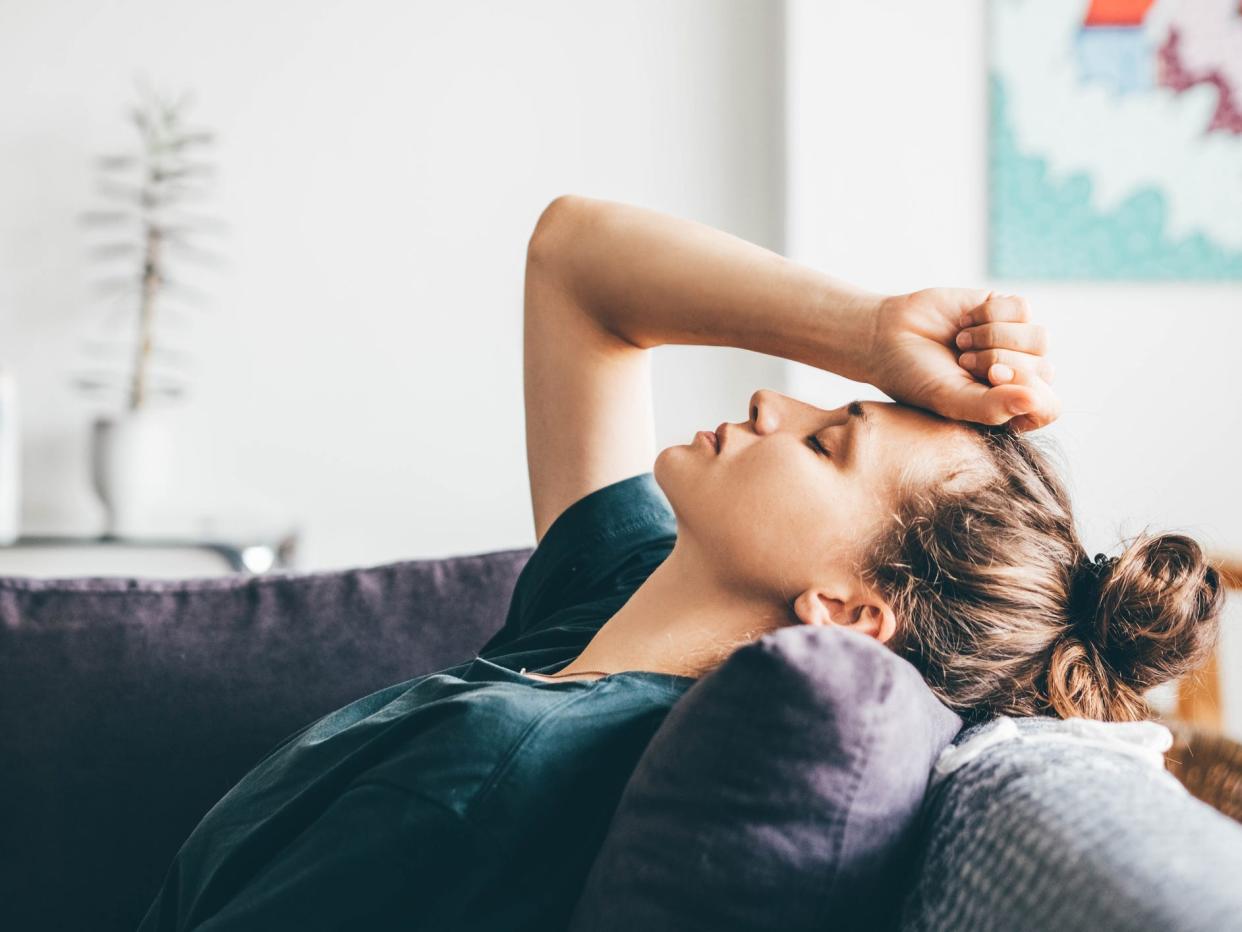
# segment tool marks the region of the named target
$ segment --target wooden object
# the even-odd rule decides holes
[[[1196,797],[1237,821],[1242,822],[1242,744],[1221,734],[1194,726],[1176,722],[1168,724],[1174,736],[1174,744],[1166,754],[1166,768]]]
[[[1204,729],[1220,731],[1223,725],[1223,705],[1218,648],[1200,671],[1183,679],[1178,686],[1176,709],[1176,718]],[[1242,590],[1242,559],[1227,557],[1211,558],[1211,562],[1221,575],[1224,586],[1232,590]]]

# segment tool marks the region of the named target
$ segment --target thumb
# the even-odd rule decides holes
[[[989,386],[968,377],[958,384],[947,389],[938,401],[937,410],[943,415],[952,419],[991,425],[1003,424],[1015,417],[1027,414],[1034,410],[1036,403],[1029,388],[1016,384]]]

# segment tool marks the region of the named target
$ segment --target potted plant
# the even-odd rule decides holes
[[[83,214],[85,225],[104,234],[92,247],[93,256],[107,274],[99,283],[110,304],[106,323],[121,339],[93,343],[88,349],[107,364],[77,378],[77,385],[86,392],[108,399],[108,411],[94,420],[90,447],[92,477],[107,514],[106,533],[115,536],[147,533],[154,515],[171,497],[175,464],[170,403],[186,395],[186,381],[179,370],[187,355],[169,340],[167,325],[201,294],[171,274],[171,267],[184,261],[212,262],[212,256],[196,240],[216,224],[186,208],[205,194],[214,170],[202,157],[213,135],[187,125],[188,94],[172,101],[140,84],[140,101],[128,114],[141,140],[136,152],[98,158],[98,190],[110,206]]]

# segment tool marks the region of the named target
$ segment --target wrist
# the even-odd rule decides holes
[[[822,294],[819,318],[825,324],[819,334],[818,360],[810,363],[857,382],[869,382],[876,348],[878,325],[887,296],[854,287],[844,288],[835,283]]]

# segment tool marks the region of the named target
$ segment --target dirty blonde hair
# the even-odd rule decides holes
[[[1076,532],[1069,496],[1050,459],[1035,439],[1003,427],[972,426],[985,452],[980,463],[954,476],[908,486],[890,525],[864,549],[863,574],[887,599],[899,622],[891,647],[915,665],[941,700],[971,722],[999,715],[1050,715],[1126,722],[1152,716],[1143,694],[1152,687],[1194,671],[1207,660],[1216,642],[1224,597],[1221,579],[1196,541],[1182,534],[1138,534],[1111,560],[1089,558]]]

